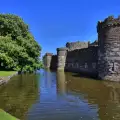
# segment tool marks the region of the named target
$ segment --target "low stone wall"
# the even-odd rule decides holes
[[[0,77],[0,85],[6,84],[12,77],[18,74],[18,72],[16,72],[16,73],[10,76],[2,77]]]

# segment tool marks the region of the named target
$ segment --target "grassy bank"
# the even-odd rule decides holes
[[[4,111],[0,109],[0,120],[18,120],[18,119],[9,114]]]
[[[16,71],[0,71],[0,77],[5,77],[10,76],[16,73]]]

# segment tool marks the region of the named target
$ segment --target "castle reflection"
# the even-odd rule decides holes
[[[57,84],[57,91],[59,95],[65,95],[66,93],[66,86],[65,75],[64,71],[57,71],[57,76],[56,74],[57,78],[57,82],[56,80]]]
[[[74,77],[76,76],[75,74],[67,73],[66,74],[66,80],[67,82],[66,87],[68,91],[73,91],[84,95],[83,98],[88,100],[89,105],[92,105],[97,104],[98,106],[98,113],[100,120],[114,120],[112,119],[119,120],[120,118],[120,87],[120,83],[109,82],[105,81],[93,80],[86,78]]]

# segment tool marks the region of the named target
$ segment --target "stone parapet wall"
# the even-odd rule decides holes
[[[88,47],[94,46],[98,46],[98,40],[93,41],[95,42],[89,43]]]
[[[89,42],[83,42],[77,41],[79,42],[67,42],[66,45],[67,49],[68,47],[68,51],[72,51],[78,49],[88,48],[88,46]]]

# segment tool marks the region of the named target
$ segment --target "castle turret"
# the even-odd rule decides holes
[[[120,81],[120,17],[116,18],[115,18],[112,16],[111,16],[107,18],[102,22],[98,22],[97,30],[98,34],[98,74],[99,78],[104,79],[110,80],[113,81]]]
[[[54,54],[50,53],[46,53],[44,57],[43,56],[44,60],[44,64],[45,68],[48,68],[46,69],[50,68],[51,64],[52,56]]]
[[[57,70],[64,70],[66,59],[67,52],[67,48],[57,48],[57,58],[58,56],[57,65]]]

